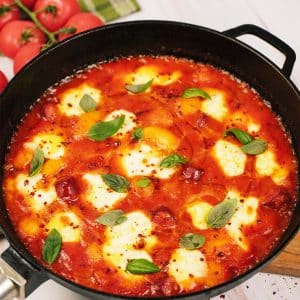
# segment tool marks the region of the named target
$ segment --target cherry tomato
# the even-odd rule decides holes
[[[6,86],[8,82],[8,81],[6,77],[2,71],[0,71],[0,93],[3,91]]]
[[[94,28],[102,26],[104,24],[102,20],[101,20],[96,16],[90,13],[78,13],[70,18],[64,27],[67,31],[69,29],[71,33],[63,33],[59,34],[59,39],[60,41],[69,37],[74,34],[75,34]]]
[[[29,21],[16,20],[8,23],[4,26],[0,32],[0,51],[5,55],[12,58],[14,57],[19,49],[25,45],[31,43],[45,43],[45,36],[42,31],[37,28],[33,22]]]
[[[77,200],[78,198],[79,193],[79,189],[76,182],[75,178],[71,177],[70,177],[59,180],[55,184],[55,189],[58,197],[63,200],[67,202],[73,202]]]
[[[15,56],[14,59],[13,67],[14,73],[15,74],[25,65],[40,53],[42,46],[42,44],[40,43],[30,43],[19,49],[19,50]]]
[[[53,32],[56,31],[66,24],[69,18],[80,11],[80,7],[77,0],[37,0],[34,7],[34,11],[37,12],[37,16],[39,20],[48,30]]]
[[[14,2],[14,0],[0,0],[0,29],[7,23],[11,21],[20,19],[20,13],[18,8],[14,5],[12,5]]]
[[[37,0],[21,0],[22,3],[27,7],[31,9],[34,5],[36,1]]]

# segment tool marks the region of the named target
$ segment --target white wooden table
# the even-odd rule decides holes
[[[291,78],[300,89],[300,0],[138,0],[142,7],[141,11],[122,19],[122,21],[144,19],[157,19],[172,20],[186,22],[212,28],[220,31],[234,27],[242,24],[249,23],[255,24],[270,31],[290,45],[296,52],[299,56],[299,60],[296,63]],[[236,288],[228,292],[222,297],[218,296],[213,299],[220,299],[237,300],[300,300],[300,278],[259,273],[248,281]],[[48,281],[27,298],[30,300],[83,300],[88,299],[66,289],[52,281]],[[276,51],[255,38],[246,36],[241,39],[248,42],[261,51],[274,61],[280,65],[283,61],[283,56]],[[4,71],[10,79],[12,76],[12,62],[8,59],[0,58],[0,70]],[[7,244],[5,241],[0,241],[0,250],[5,248]]]

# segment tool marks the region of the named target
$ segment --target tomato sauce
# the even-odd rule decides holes
[[[91,66],[48,89],[26,115],[12,139],[6,158],[4,186],[4,193],[7,210],[18,235],[28,250],[37,261],[51,271],[81,285],[97,290],[120,295],[148,297],[178,295],[202,290],[227,281],[247,271],[265,258],[281,237],[289,222],[297,199],[297,173],[296,160],[289,137],[280,120],[258,93],[229,74],[212,66],[174,57],[156,57],[143,56],[124,58]],[[103,212],[120,208],[127,214],[140,210],[151,222],[151,236],[155,238],[155,244],[146,248],[147,240],[144,236],[132,247],[136,250],[146,250],[153,263],[159,267],[160,271],[152,274],[134,275],[122,270],[105,256],[103,248],[108,238],[107,227],[95,221]],[[150,127],[164,129],[171,133],[176,141],[162,140],[173,149],[164,150],[165,155],[175,152],[184,157],[187,162],[175,166],[173,174],[167,178],[160,178],[155,168],[150,175],[130,175],[121,160],[146,139]],[[234,136],[222,137],[228,128],[238,128],[247,132],[254,138],[266,141],[274,159],[272,171],[259,174],[256,164],[259,155],[247,155],[241,174],[232,176],[228,174],[215,154],[217,141],[225,141],[240,148],[241,144]],[[238,191],[241,206],[250,197],[257,199],[257,208],[249,207],[246,213],[251,215],[255,209],[255,218],[248,222],[237,223],[238,236],[236,240],[227,225],[218,229],[196,226],[188,207],[192,203],[203,202],[213,207],[224,200],[229,191]],[[193,251],[202,251],[207,268],[205,275],[189,274],[191,278],[183,282],[169,271],[174,251],[179,248],[179,240],[185,233],[199,233],[207,239],[202,247]],[[64,154],[57,158],[46,158],[40,172],[41,178],[29,194],[18,187],[17,177],[21,174],[27,177],[34,149],[28,146],[36,135],[54,133],[63,140],[58,148],[64,148]],[[118,174],[125,177],[131,184],[125,198],[104,207],[96,207],[93,202],[87,201],[90,185],[82,176],[86,174]],[[48,223],[57,213],[71,211],[79,218],[79,224],[74,224],[66,217],[65,223],[79,233],[80,238],[75,241],[63,241],[61,250],[55,262],[49,265],[43,258],[42,251],[49,230]],[[115,110],[125,110],[135,115],[135,127],[144,128],[144,137],[137,141],[132,138],[132,131],[123,135],[109,137],[102,141],[88,139],[87,132],[96,123],[105,120],[106,116]],[[95,111],[70,115],[66,114],[60,106],[67,91],[79,88],[83,83],[101,92],[101,99]],[[134,83],[139,70],[144,66],[154,68],[139,75],[145,80],[155,78],[149,90],[135,94],[127,91],[124,85]],[[53,198],[50,204],[45,197],[42,207],[36,208],[30,200],[40,190],[48,191],[51,187]],[[210,100],[202,97],[183,98],[183,90],[194,87],[203,89],[216,98]],[[148,187],[139,187],[136,182],[145,176],[152,181]],[[217,97],[224,99],[211,109],[209,101],[218,101]],[[29,181],[40,175],[35,175],[24,181],[25,188]],[[222,105],[224,112],[217,115]],[[164,133],[158,132],[158,141]],[[243,248],[242,240],[248,245]]]

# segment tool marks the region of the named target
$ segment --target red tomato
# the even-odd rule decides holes
[[[11,5],[14,3],[14,0],[0,0],[0,29],[7,23],[11,21],[20,19],[20,13],[18,9],[15,5]]]
[[[22,3],[27,7],[31,9],[35,3],[37,1],[35,0],[21,0]]]
[[[75,34],[94,28],[102,26],[104,24],[102,20],[101,20],[96,16],[90,13],[78,13],[70,18],[64,27],[67,29],[68,28],[72,29],[73,28],[75,32],[68,34],[63,33],[59,34],[59,39],[60,41],[69,37],[74,34]]]
[[[80,11],[80,7],[77,0],[37,0],[37,1],[34,7],[34,11],[38,12],[37,16],[39,20],[48,30],[53,32],[58,30],[66,23],[69,18]]]
[[[58,197],[63,200],[67,202],[72,202],[77,200],[78,198],[79,193],[79,189],[77,185],[76,181],[74,177],[70,177],[59,180],[55,184],[55,189]]]
[[[29,21],[16,20],[8,23],[4,26],[0,32],[0,51],[5,55],[12,58],[14,57],[19,49],[25,45],[31,43],[45,43],[45,36],[42,31],[37,28],[33,22]]]
[[[3,91],[6,86],[8,82],[8,81],[6,77],[2,71],[0,71],[0,93]]]
[[[25,65],[40,53],[42,46],[42,44],[40,43],[29,43],[21,48],[17,53],[14,58],[14,65],[13,63],[14,74],[15,74]]]

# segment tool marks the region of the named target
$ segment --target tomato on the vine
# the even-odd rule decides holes
[[[19,10],[14,4],[14,0],[0,0],[0,29],[7,23],[11,21],[20,19],[20,14]]]
[[[17,51],[23,46],[30,43],[45,43],[46,39],[44,33],[36,27],[36,26],[33,22],[29,21],[16,20],[8,23],[4,26],[0,32],[0,51],[5,55],[12,58],[16,55]]]
[[[7,78],[6,77],[2,71],[0,69],[0,93],[3,91],[6,86],[8,82]]]
[[[22,3],[27,7],[31,9],[34,5],[36,1],[37,0],[21,0]]]
[[[78,13],[70,18],[61,31],[63,32],[59,34],[59,39],[60,41],[69,37],[74,34],[75,34],[94,28],[104,25],[103,21],[99,19],[96,15],[89,13]]]
[[[31,43],[22,47],[17,53],[14,58],[14,62],[13,66],[14,74],[15,74],[25,65],[40,53],[43,46],[41,43]]]
[[[69,18],[80,11],[80,7],[77,0],[37,0],[34,7],[34,10],[37,14],[38,19],[44,27],[48,30],[52,32],[56,31],[65,25],[65,24]]]

